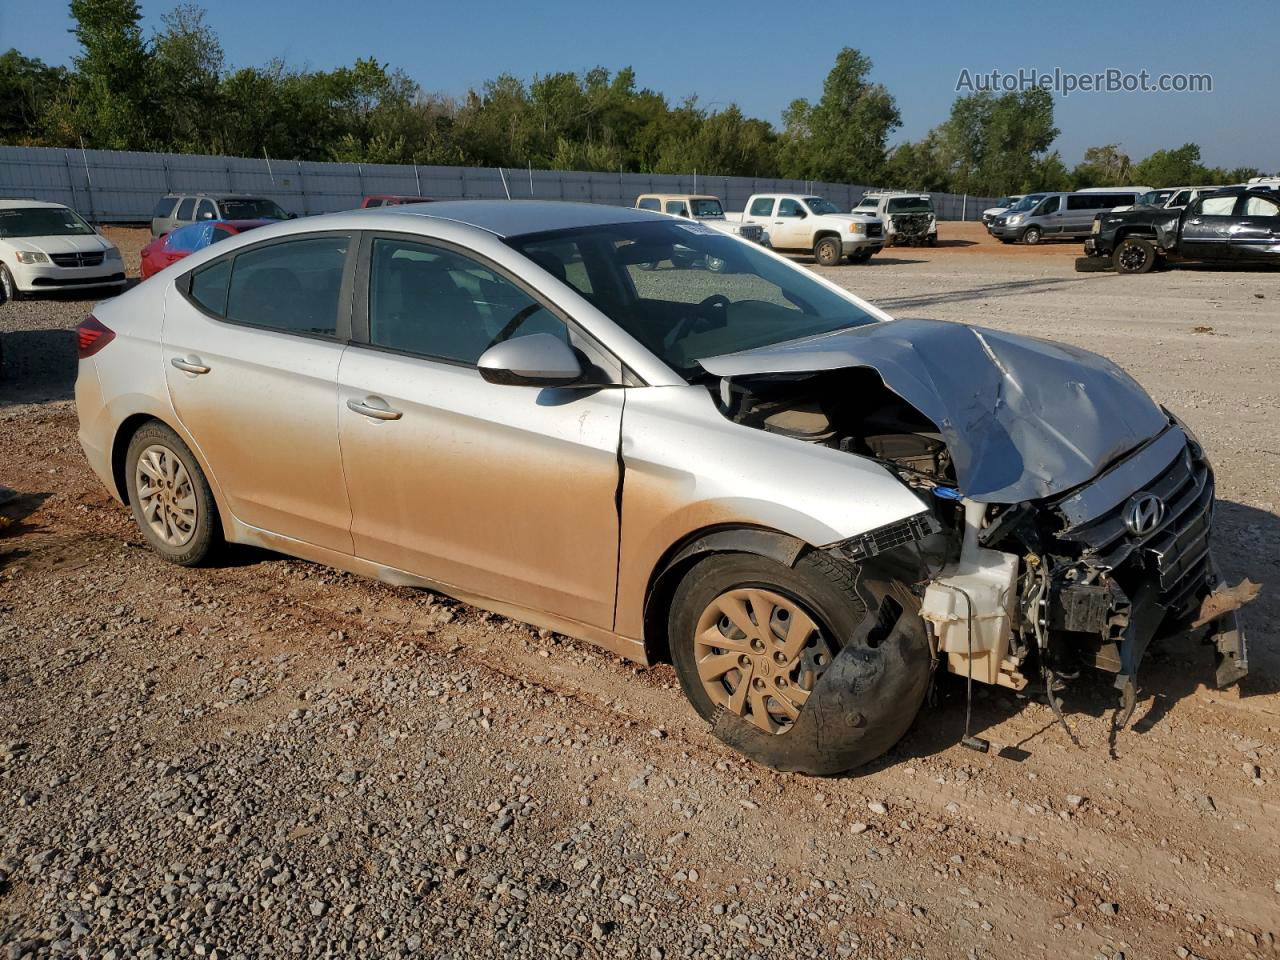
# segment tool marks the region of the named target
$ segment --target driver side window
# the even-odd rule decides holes
[[[798,201],[791,199],[784,199],[779,202],[778,213],[778,217],[797,217],[802,216],[802,211]]]
[[[416,355],[473,366],[489,347],[504,340],[535,333],[549,333],[568,343],[568,333],[563,323],[541,304],[510,281],[475,260],[448,249],[424,243],[380,238],[373,240],[370,268],[369,309],[369,340],[372,345]]]
[[[1042,203],[1039,209],[1037,210],[1036,215],[1045,215],[1057,212],[1060,206],[1062,198],[1056,196],[1045,199]]]

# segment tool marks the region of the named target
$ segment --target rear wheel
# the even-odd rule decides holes
[[[824,266],[834,266],[839,264],[842,258],[842,246],[840,240],[834,237],[826,237],[819,240],[814,246],[813,255],[818,264]]]
[[[1040,228],[1035,226],[1029,226],[1023,233],[1021,237],[1022,242],[1029,245],[1035,245],[1041,242],[1042,236]]]
[[[152,422],[142,426],[131,438],[126,455],[126,474],[130,505],[137,525],[152,549],[171,562],[188,566],[199,565],[208,558],[220,540],[216,505],[205,477],[190,449],[174,431],[159,422]]]
[[[1118,244],[1112,256],[1117,273],[1128,274],[1144,274],[1149,272],[1156,266],[1157,257],[1154,245],[1149,240],[1139,237],[1127,237]]]

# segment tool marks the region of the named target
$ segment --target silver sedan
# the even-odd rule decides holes
[[[662,214],[582,204],[474,201],[352,212],[271,225],[193,255],[95,310],[80,328],[79,436],[89,462],[159,554],[181,565],[211,562],[224,542],[256,545],[399,584],[427,588],[591,642],[643,663],[670,659],[693,706],[725,741],[777,768],[829,774],[859,765],[890,749],[916,717],[935,665],[981,682],[1023,688],[1034,671],[1069,678],[1082,663],[1132,678],[1148,640],[1192,613],[1213,583],[1206,553],[1213,478],[1195,441],[1118,369],[1086,352],[959,325],[895,320],[824,279],[756,245]],[[1129,495],[1144,492],[1170,508],[1144,500],[1143,530],[1116,528]],[[1219,641],[1237,674],[1245,669],[1242,635]],[[1034,624],[1023,613],[1036,598],[1065,608]],[[1096,656],[1089,632],[1115,641],[1114,663]],[[1140,626],[1117,636],[1111,612],[1121,605]]]

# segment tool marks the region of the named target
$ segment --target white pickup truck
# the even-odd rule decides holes
[[[639,209],[657,211],[696,221],[718,231],[768,246],[770,242],[767,230],[761,227],[744,223],[739,219],[728,219],[719,198],[709,195],[685,194],[641,194],[634,205]]]
[[[846,257],[853,263],[865,262],[884,245],[884,226],[880,217],[858,213],[843,213],[832,203],[820,197],[797,194],[768,193],[751,195],[743,214],[726,214],[727,218],[740,220],[744,224],[757,224],[767,231],[771,246],[777,250],[811,252],[819,265],[835,266]]]

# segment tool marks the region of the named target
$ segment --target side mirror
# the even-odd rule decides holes
[[[583,369],[573,349],[563,341],[547,333],[534,333],[501,342],[487,349],[480,357],[477,364],[480,373],[485,381],[496,384],[547,387],[560,387],[572,385],[583,377]]]
[[[290,212],[286,214],[286,219],[290,220],[295,219],[299,216],[296,213]]]
[[[794,215],[798,218],[803,219],[807,217],[807,211],[802,208],[797,208]]]

